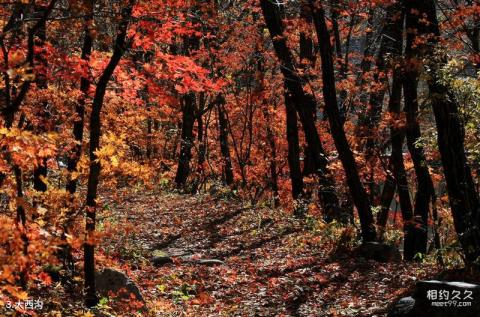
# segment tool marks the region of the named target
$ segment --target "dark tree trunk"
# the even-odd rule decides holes
[[[18,92],[13,97],[13,88],[11,92],[10,78],[8,72],[3,73],[5,85],[4,92],[5,98],[5,104],[1,111],[4,118],[5,127],[10,128],[13,126],[15,116],[26,96],[31,86],[31,80],[25,80],[22,85],[18,88]],[[45,8],[37,18],[37,22],[33,26],[28,28],[27,36],[27,53],[26,60],[30,68],[27,72],[32,72],[34,68],[35,46],[35,36],[42,32],[42,28],[45,28],[46,22],[56,3],[56,0],[52,0]],[[16,5],[12,14],[9,20],[3,29],[4,33],[15,27],[16,23],[23,23],[23,16],[26,12],[27,6],[23,4]],[[5,44],[3,41],[3,37],[0,37],[0,44],[2,48],[4,56],[5,67],[10,68],[8,57],[8,53],[5,48]],[[0,173],[0,184],[2,184],[6,176],[4,173]],[[40,169],[37,174],[41,173],[46,175],[45,169],[43,170]],[[40,189],[44,188],[42,185],[34,184]],[[39,176],[35,176],[35,179],[40,179]],[[19,168],[15,166],[14,168]]]
[[[232,186],[234,181],[232,161],[231,157],[229,144],[228,139],[228,125],[226,117],[224,111],[225,111],[224,107],[225,101],[222,95],[218,95],[216,103],[217,103],[218,118],[219,124],[219,139],[220,147],[224,163],[224,168],[223,166],[224,174],[224,179],[227,186]]]
[[[338,0],[330,0],[332,28],[334,37],[335,51],[336,56],[340,61],[342,58],[342,45],[340,36],[340,32],[338,23],[339,9],[340,11]]]
[[[374,24],[375,13],[374,15],[375,10],[371,7],[369,10],[369,15],[367,27],[367,30],[365,30],[365,41],[362,59],[360,66],[361,71],[358,78],[359,79],[357,82],[360,88],[361,92],[365,86],[366,82],[364,75],[370,70],[372,65],[371,58],[374,48],[375,37],[373,35],[373,27],[369,27]],[[360,100],[361,103],[366,103],[367,99],[364,97],[368,94],[362,94]]]
[[[297,114],[295,108],[289,95],[287,91],[285,91],[286,120],[287,122],[286,130],[288,146],[288,160],[290,177],[292,185],[292,195],[294,199],[299,199],[303,192],[303,179],[300,162],[300,156],[299,135],[297,118]]]
[[[429,170],[423,147],[418,142],[421,137],[421,132],[419,123],[417,119],[419,106],[417,91],[419,72],[415,56],[417,53],[413,45],[415,38],[414,34],[408,32],[407,35],[405,48],[404,79],[403,83],[404,95],[404,111],[406,114],[407,125],[406,130],[407,144],[414,166],[416,177],[416,189],[414,211],[414,217],[415,224],[413,228],[415,231],[414,254],[418,253],[423,254],[427,253],[428,231],[428,219],[430,212],[430,203],[435,204],[436,197],[433,182]]]
[[[377,70],[374,76],[374,84],[380,86],[381,88],[371,93],[369,102],[368,113],[365,124],[367,125],[366,129],[368,131],[374,128],[378,124],[382,110],[382,107],[385,94],[388,90],[388,79],[385,74],[388,66],[387,59],[388,55],[401,56],[401,47],[398,46],[402,43],[401,33],[402,17],[402,9],[399,3],[395,2],[386,8],[386,15],[384,24],[382,30],[379,50],[376,57],[375,63]]]
[[[392,147],[391,160],[393,172],[397,187],[404,226],[404,259],[409,261],[413,259],[414,255],[414,242],[412,221],[413,219],[413,214],[409,190],[408,184],[408,180],[405,169],[403,157],[403,147],[404,133],[403,129],[399,128],[397,122],[390,123],[391,143]],[[399,120],[402,90],[402,85],[401,72],[396,65],[394,67],[391,94],[389,104],[389,110],[395,120]],[[400,45],[399,49],[401,50],[401,31],[397,38]]]
[[[11,128],[13,124],[15,116],[19,109],[19,108],[27,94],[31,85],[31,80],[25,80],[18,90],[17,94],[14,97],[10,91],[6,91],[7,98],[7,103],[2,110],[2,114],[4,118],[6,127]],[[57,0],[52,0],[46,8],[33,26],[28,28],[27,51],[26,60],[32,70],[34,67],[34,38],[44,24],[56,4]],[[7,24],[4,28],[4,32],[5,32],[14,27],[16,23],[19,23],[19,19],[25,13],[27,6],[19,4],[15,9],[15,11]],[[6,89],[10,87],[9,82],[9,75],[4,72]],[[9,67],[7,58],[5,67]],[[1,38],[2,42],[0,44],[4,44]]]
[[[429,91],[438,133],[438,143],[447,185],[447,190],[455,227],[461,245],[465,254],[466,265],[478,265],[478,260],[480,256],[480,206],[478,193],[475,186],[466,156],[464,145],[464,130],[457,103],[449,88],[442,84],[438,76],[438,72],[446,62],[446,57],[435,52],[434,48],[438,44],[439,30],[435,4],[433,0],[421,1],[405,0],[407,16],[406,23],[406,31],[415,32],[420,36],[435,35],[429,38],[428,42],[420,47],[417,54],[419,58],[426,56],[429,63],[430,73],[428,80]],[[430,23],[423,23],[424,19]]]
[[[180,151],[178,165],[175,180],[177,187],[181,187],[185,186],[188,177],[190,173],[190,163],[192,156],[191,150],[192,150],[194,140],[193,137],[193,131],[195,119],[195,105],[196,101],[194,93],[188,93],[183,97],[182,114],[182,123],[181,138]]]
[[[340,80],[345,80],[348,75],[350,48],[351,41],[353,30],[355,26],[356,20],[356,15],[350,16],[350,21],[348,29],[348,33],[345,40],[344,57],[339,60],[339,72],[338,76]],[[349,105],[347,105],[347,101],[348,93],[346,89],[340,89],[339,94],[337,100],[341,122],[344,124],[347,117],[349,109]],[[332,58],[334,53],[332,46]]]
[[[205,135],[207,131],[206,132],[206,128],[204,132],[204,125],[203,116],[205,109],[205,97],[202,93],[200,97],[199,108],[197,112],[197,140],[199,145],[198,152],[198,163],[199,169],[201,169],[205,161],[206,157],[206,150]]]
[[[302,77],[294,70],[296,69],[293,57],[287,45],[283,32],[283,27],[281,19],[280,10],[282,6],[274,3],[268,0],[260,0],[261,6],[267,27],[268,27],[276,54],[281,63],[281,70],[284,77],[288,96],[291,100],[299,116],[306,137],[308,148],[311,154],[319,180],[320,189],[319,190],[320,201],[326,218],[331,218],[339,213],[339,203],[338,198],[335,192],[333,179],[327,168],[328,161],[319,136],[311,110],[316,108],[315,100],[303,90],[302,81]]]
[[[390,171],[388,171],[382,192],[380,198],[380,208],[381,208],[377,217],[377,225],[380,231],[378,235],[379,239],[383,239],[383,235],[385,231],[385,228],[387,224],[390,211],[390,207],[393,199],[395,195],[396,183],[395,179]],[[388,165],[391,165],[390,161]]]
[[[326,24],[324,11],[320,3],[316,3],[310,1],[320,48],[320,52],[322,63],[323,93],[325,104],[325,110],[327,114],[334,142],[347,177],[347,181],[351,195],[359,215],[364,242],[375,240],[376,235],[371,207],[369,198],[361,182],[356,165],[354,156],[346,137],[337,103],[335,84],[335,77],[331,44],[330,37]]]
[[[68,179],[66,185],[66,191],[71,195],[70,202],[73,202],[75,193],[77,188],[78,176],[73,175],[77,170],[77,166],[82,154],[82,147],[84,131],[85,111],[86,100],[88,97],[88,93],[90,86],[90,78],[86,77],[81,77],[80,82],[80,87],[81,95],[75,107],[75,119],[73,125],[73,136],[76,143],[67,159],[67,163]],[[74,274],[75,266],[71,251],[71,247],[66,241],[66,235],[70,230],[71,225],[74,219],[74,206],[69,206],[70,210],[66,215],[62,237],[63,242],[61,248],[60,256],[66,269],[70,271],[72,275]],[[93,44],[93,39],[90,33],[90,28],[93,21],[94,0],[86,1],[86,14],[84,22],[84,32],[85,32],[81,56],[82,60],[86,63],[85,67],[87,67]],[[89,68],[87,73],[90,74]]]
[[[197,100],[194,92],[189,92],[182,97],[182,121],[180,151],[178,161],[178,165],[175,180],[177,187],[181,188],[185,186],[191,169],[190,167],[192,156],[192,150],[194,143],[194,139],[193,132],[195,120],[196,106]],[[199,48],[200,42],[198,37],[195,35],[184,37],[183,55],[190,56],[192,50]]]
[[[198,153],[197,162],[196,174],[196,178],[193,183],[192,192],[197,192],[203,183],[205,174],[204,168],[204,164],[206,160],[206,133],[209,127],[204,127],[204,122],[203,117],[205,110],[206,97],[204,93],[200,93],[199,98],[198,104],[198,108],[196,112],[197,132]]]
[[[75,107],[75,112],[76,116],[73,127],[73,133],[75,144],[71,154],[68,158],[67,165],[67,169],[69,173],[69,179],[66,186],[67,192],[73,195],[76,191],[77,185],[77,177],[72,177],[72,173],[76,172],[78,163],[82,153],[82,146],[84,130],[84,123],[86,99],[88,98],[88,93],[90,86],[90,78],[86,77],[80,78],[80,87],[81,95]],[[93,39],[91,35],[90,29],[93,22],[93,13],[95,0],[90,0],[85,2],[87,7],[87,12],[84,23],[84,32],[85,32],[81,56],[82,60],[88,65],[93,44]]]
[[[114,43],[114,51],[108,64],[100,77],[96,88],[92,105],[92,110],[90,120],[90,146],[89,150],[90,168],[88,179],[86,203],[86,233],[87,239],[84,244],[84,264],[85,286],[85,303],[87,307],[95,306],[98,302],[98,298],[96,294],[95,279],[95,259],[94,254],[95,248],[94,244],[90,241],[95,230],[96,218],[96,202],[101,166],[95,153],[100,148],[101,126],[101,119],[100,117],[106,91],[107,85],[114,71],[125,52],[129,44],[126,40],[128,27],[135,0],[129,0],[128,4],[123,8],[121,13],[122,17],[118,27],[117,36]]]
[[[368,184],[371,200],[375,199],[378,195],[376,183],[373,171],[378,160],[375,156],[375,150],[377,143],[377,127],[381,116],[384,98],[387,91],[388,78],[384,75],[380,75],[386,73],[387,67],[386,57],[390,54],[394,53],[398,36],[395,34],[400,27],[401,19],[401,8],[396,2],[387,7],[385,21],[382,29],[379,50],[375,60],[377,70],[374,75],[374,85],[380,87],[373,90],[370,94],[368,105],[365,115],[360,118],[357,132],[358,144],[364,144],[365,159],[369,168],[372,172],[368,180]]]
[[[46,160],[42,160],[41,165],[40,165],[36,168],[35,169],[33,175],[34,176],[33,181],[33,186],[36,191],[44,192],[47,190],[47,186],[44,180],[46,178],[47,174]]]
[[[388,31],[388,45],[392,58],[391,64],[393,77],[391,86],[389,103],[388,107],[392,120],[390,124],[391,145],[392,149],[389,165],[389,169],[393,170],[394,181],[396,182],[404,226],[404,259],[410,261],[415,256],[414,249],[415,240],[414,236],[413,213],[409,190],[407,175],[405,169],[403,155],[403,144],[405,136],[404,130],[397,121],[400,117],[402,90],[402,71],[399,65],[401,57],[403,40],[402,33],[402,25],[403,17],[401,8],[399,3],[394,3],[388,10],[392,16],[387,22],[389,26]],[[385,201],[389,206],[391,202]]]
[[[23,254],[26,258],[28,255],[29,239],[27,235],[26,226],[26,213],[25,209],[21,203],[17,203],[16,213],[16,222],[22,226],[20,234],[23,244]],[[22,200],[24,196],[23,189],[23,178],[21,169],[17,166],[13,166],[16,183],[17,199]],[[28,266],[25,266],[20,273],[20,283],[23,289],[27,289],[27,280]]]
[[[266,125],[266,131],[267,141],[269,145],[270,149],[270,159],[269,157],[270,165],[270,189],[272,190],[274,202],[274,206],[277,207],[280,205],[279,192],[278,180],[277,163],[277,151],[276,147],[275,136],[270,126],[271,120],[268,110],[265,104],[263,109]]]
[[[152,140],[152,135],[153,131],[152,128],[153,122],[152,118],[149,117],[147,120],[147,137],[146,152],[146,156],[149,161],[152,157],[152,147],[153,149]],[[150,108],[146,111],[150,112]]]
[[[303,73],[302,80],[306,83],[314,79],[311,70],[315,68],[316,56],[312,36],[312,32],[309,30],[300,32],[300,63],[299,67]],[[303,175],[311,175],[316,173],[315,163],[312,157],[312,152],[307,148],[304,154]],[[312,22],[312,16],[307,1],[302,1],[300,16],[309,26]],[[312,111],[310,115],[315,122],[317,120],[316,109],[316,103],[313,99],[310,104],[315,105],[315,106],[306,110]],[[303,179],[302,181],[302,187],[300,188],[300,192],[297,192],[297,198],[303,189]],[[306,196],[310,197],[310,193],[306,193]],[[295,113],[295,122],[297,122],[296,115]],[[289,88],[285,87],[285,91]],[[313,98],[313,95],[308,97]]]

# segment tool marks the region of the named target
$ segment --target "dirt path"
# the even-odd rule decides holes
[[[283,211],[266,208],[251,208],[234,199],[213,198],[206,195],[187,196],[175,194],[143,194],[124,197],[121,203],[113,203],[104,222],[112,222],[111,229],[117,232],[102,247],[105,255],[100,258],[100,265],[110,263],[109,259],[121,259],[122,269],[131,269],[128,273],[140,286],[153,316],[184,316],[382,316],[387,305],[413,285],[416,279],[432,273],[418,265],[384,264],[354,257],[347,252],[333,252],[335,233],[327,233],[333,229],[302,224]],[[172,263],[156,266],[151,262],[153,249],[175,255]],[[199,264],[199,259],[220,260],[223,264],[207,265]]]

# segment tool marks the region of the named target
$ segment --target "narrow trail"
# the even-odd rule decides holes
[[[382,316],[388,304],[413,285],[416,279],[423,276],[412,276],[415,264],[389,263],[379,263],[355,257],[347,252],[332,252],[333,241],[282,211],[265,208],[252,208],[235,199],[225,199],[204,195],[152,194],[128,195],[110,206],[104,221],[112,222],[109,230],[118,231],[106,239],[101,249],[105,251],[98,262],[107,264],[109,258],[121,259],[123,269],[128,268],[128,274],[140,286],[150,309],[157,312],[172,312],[190,316]],[[160,251],[171,256],[174,262],[156,266],[152,262],[153,253]],[[220,260],[211,265],[198,264],[200,260]]]

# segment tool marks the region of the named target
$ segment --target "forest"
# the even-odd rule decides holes
[[[391,316],[480,316],[480,0],[0,0],[0,316],[64,316],[68,317],[119,316],[252,316]]]

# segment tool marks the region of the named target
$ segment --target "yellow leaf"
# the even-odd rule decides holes
[[[110,158],[112,165],[112,166],[117,167],[118,167],[119,163],[119,161],[117,157],[118,156],[113,156]]]
[[[37,208],[37,213],[42,216],[44,216],[46,214],[47,210],[46,208],[40,206],[40,207]]]
[[[24,301],[22,300],[27,300],[28,298],[28,293],[24,291],[20,291],[22,292],[18,292],[16,295],[16,296],[18,299]]]
[[[73,180],[77,180],[79,176],[80,173],[75,171],[70,174],[70,179]]]

